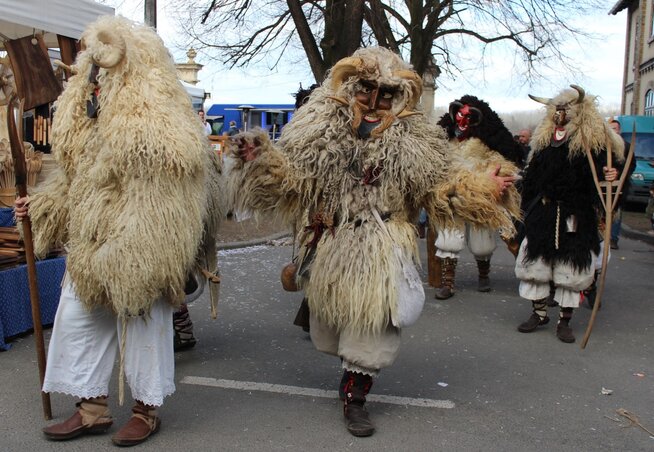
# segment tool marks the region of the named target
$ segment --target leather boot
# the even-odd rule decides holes
[[[437,288],[435,292],[435,298],[443,300],[452,297],[454,293],[455,271],[458,259],[454,258],[441,258],[441,269],[442,267],[441,280],[442,284],[441,287]]]
[[[347,377],[345,388],[344,414],[346,421],[346,427],[351,434],[358,437],[365,437],[370,436],[374,433],[375,429],[364,406],[366,400],[365,397],[368,393],[372,385],[372,376],[354,372],[346,371]]]
[[[339,384],[338,395],[339,393],[339,399],[343,401],[345,401],[346,397],[346,386],[348,382],[349,378],[348,371],[344,370],[342,378]]]
[[[562,308],[556,332],[557,338],[563,342],[568,343],[575,343],[575,338],[572,329],[569,325],[569,322],[572,316],[572,308]]]
[[[422,239],[426,237],[426,224],[422,223],[418,223],[417,228],[418,235],[420,239]]]
[[[143,442],[150,436],[159,430],[161,422],[157,415],[156,407],[146,405],[139,401],[136,404],[132,409],[133,414],[129,421],[112,437],[112,442],[118,446],[131,446],[139,444]]]
[[[174,341],[174,351],[177,352],[192,348],[196,344],[196,340],[193,334],[193,324],[186,304],[182,304],[179,310],[173,313]]]
[[[489,276],[490,268],[490,259],[484,260],[477,259],[478,275],[478,292],[489,292],[491,289]]]
[[[96,434],[105,433],[113,423],[107,404],[107,397],[98,397],[90,399],[83,399],[75,405],[79,408],[70,418],[61,423],[52,425],[43,429],[44,435],[51,440],[68,440],[86,434]]]
[[[536,330],[538,326],[544,325],[549,322],[549,318],[546,314],[546,303],[544,299],[532,301],[532,313],[528,320],[522,323],[518,327],[518,331],[524,333],[528,333],[532,332]]]

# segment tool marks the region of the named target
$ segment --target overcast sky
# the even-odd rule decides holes
[[[523,80],[512,76],[503,64],[514,50],[494,49],[492,64],[482,69],[459,76],[455,79],[443,76],[438,79],[435,104],[438,108],[465,94],[471,94],[486,100],[492,108],[500,112],[506,112],[538,109],[542,107],[528,98],[527,93],[551,97],[571,83],[575,83],[585,88],[588,92],[599,96],[600,106],[618,109],[620,105],[626,23],[626,10],[615,16],[608,15],[608,9],[615,3],[607,2],[606,10],[597,10],[593,15],[580,18],[579,22],[590,32],[600,35],[602,39],[590,41],[580,47],[571,42],[568,54],[575,57],[585,72],[574,77],[562,76],[563,71],[555,68],[547,74],[547,80],[541,80],[534,86],[525,85]],[[314,82],[307,63],[304,68],[299,65],[274,71],[246,69],[230,69],[201,53],[196,58],[197,62],[206,66],[199,72],[200,86],[212,94],[205,107],[217,103],[266,104],[278,103],[285,104],[293,103],[292,93],[297,91],[300,83],[306,87]],[[176,32],[178,27],[166,0],[158,0],[157,22],[158,32],[178,62],[186,62],[186,50],[178,46],[183,39]],[[143,22],[143,0],[101,0],[101,2],[116,7],[116,13],[139,22]]]

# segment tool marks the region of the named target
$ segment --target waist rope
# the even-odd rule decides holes
[[[119,351],[120,355],[119,368],[119,373],[118,377],[119,381],[119,405],[122,406],[124,402],[124,394],[125,390],[124,385],[125,361],[126,338],[127,330],[127,317],[122,315],[121,322],[121,332],[120,347]]]
[[[560,206],[557,202],[556,218],[555,235],[555,249],[558,250],[559,248],[559,244],[560,224]]]

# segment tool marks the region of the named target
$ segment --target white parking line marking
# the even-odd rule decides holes
[[[257,391],[325,398],[333,399],[338,397],[337,391],[301,387],[275,384],[219,379],[207,377],[185,376],[181,381],[182,384],[196,385],[202,386],[249,391]],[[385,395],[369,394],[366,398],[368,402],[372,402],[392,404],[406,406],[412,406],[430,408],[453,409],[455,406],[454,402],[447,400],[437,400],[431,399],[402,397]]]

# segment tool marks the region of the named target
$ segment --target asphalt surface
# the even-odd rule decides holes
[[[513,259],[501,242],[494,256],[491,273],[493,292],[476,293],[476,268],[473,258],[466,252],[458,264],[456,297],[445,301],[433,300],[433,289],[428,288],[425,309],[417,324],[404,330],[401,357],[377,378],[370,394],[406,398],[404,403],[369,402],[368,407],[378,431],[371,438],[354,438],[344,429],[341,403],[334,393],[341,376],[339,359],[316,352],[306,334],[292,324],[302,294],[283,292],[278,278],[282,266],[290,260],[291,246],[262,246],[221,250],[222,285],[218,320],[210,320],[207,294],[190,306],[198,341],[194,349],[176,354],[176,390],[160,411],[163,422],[160,432],[138,448],[142,450],[273,451],[283,450],[512,451],[574,450],[583,451],[654,451],[654,437],[616,412],[622,408],[637,417],[643,427],[654,433],[654,305],[653,301],[654,249],[650,244],[623,237],[610,262],[606,291],[588,347],[581,351],[579,343],[591,312],[580,307],[571,322],[579,342],[565,345],[555,337],[555,321],[531,334],[517,333],[516,326],[530,315],[529,303],[517,297],[517,283],[513,274]],[[119,408],[116,395],[109,400],[116,422],[108,435],[83,437],[64,444],[46,441],[39,430],[46,424],[41,412],[34,338],[29,335],[14,342],[11,350],[0,354],[0,449],[4,451],[115,450],[108,438],[129,418],[130,398]],[[60,422],[73,412],[74,398],[52,394],[53,422]],[[111,389],[115,395],[118,385],[115,375]],[[559,310],[550,308],[551,317]]]

